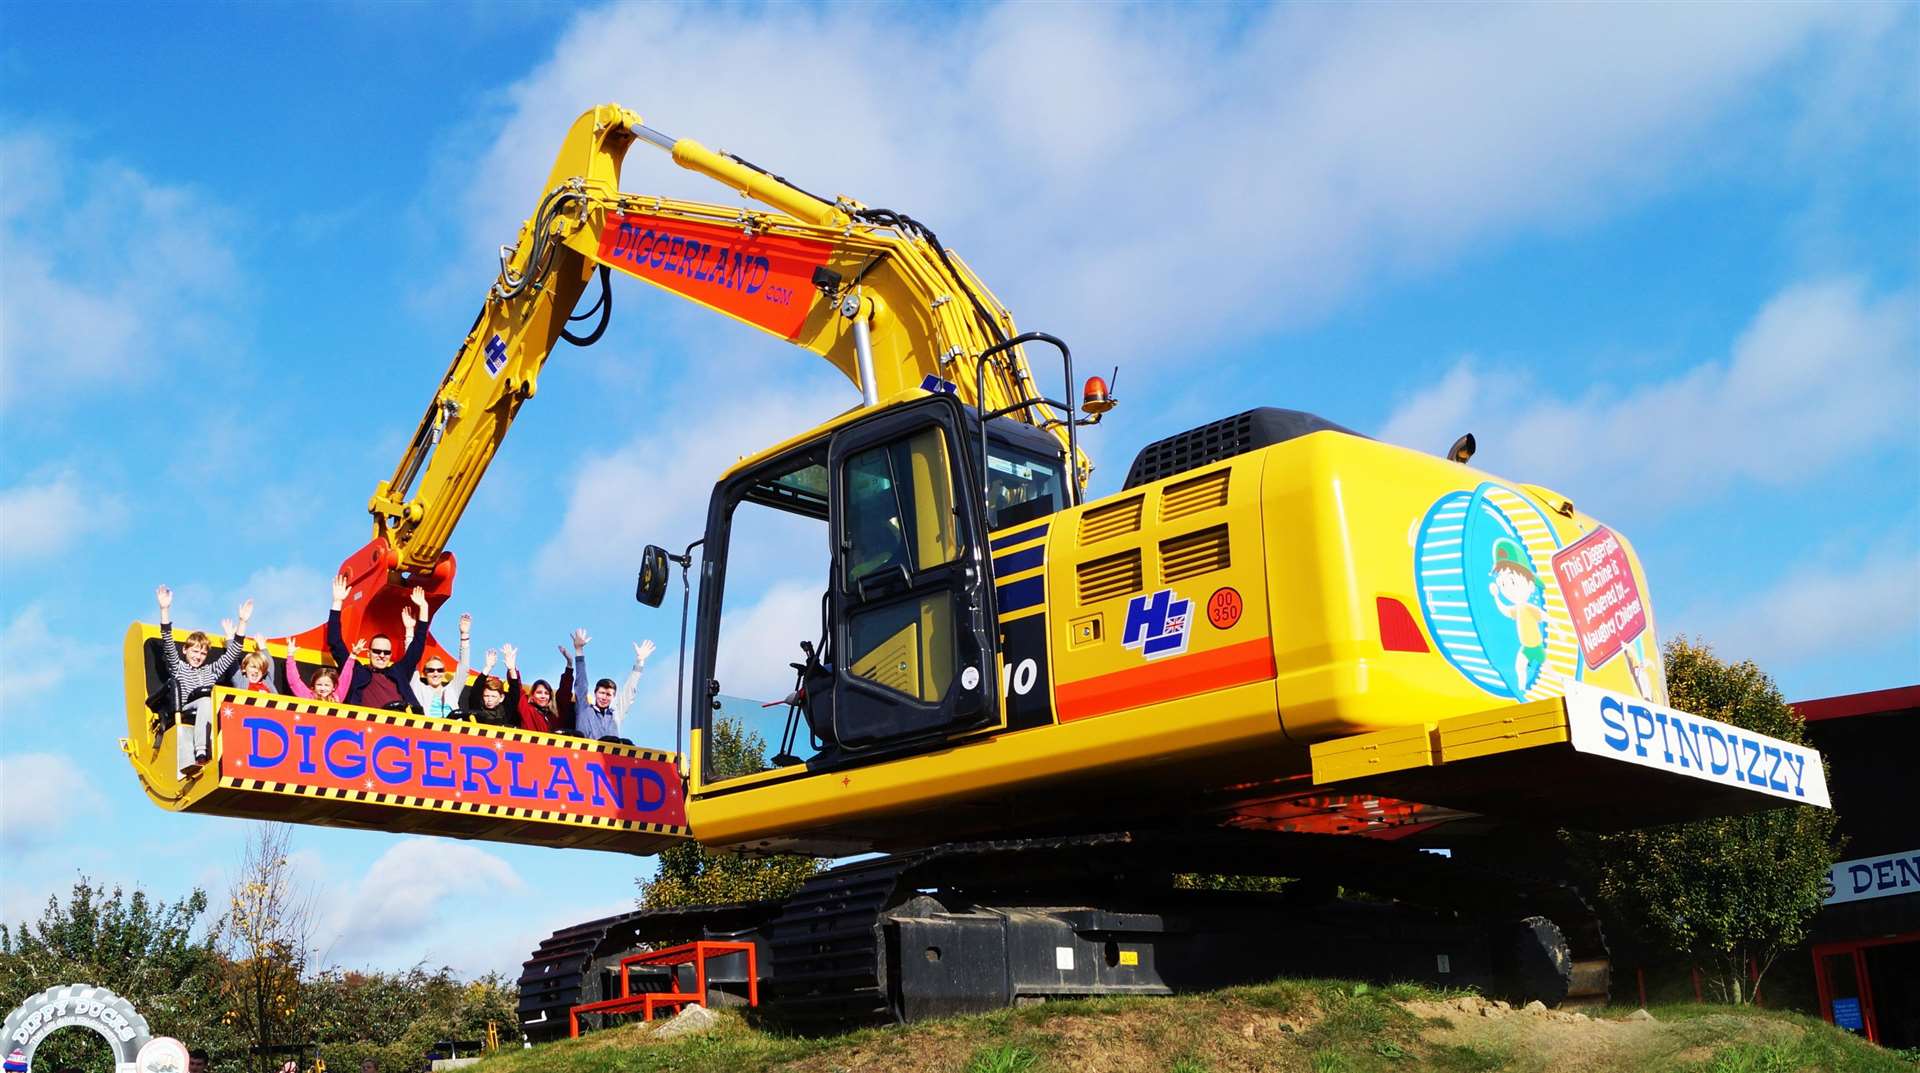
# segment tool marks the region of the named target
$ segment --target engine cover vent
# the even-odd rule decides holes
[[[1244,453],[1318,431],[1334,431],[1356,436],[1360,434],[1313,414],[1280,408],[1263,407],[1225,418],[1155,442],[1143,448],[1132,463],[1124,487],[1132,488]]]

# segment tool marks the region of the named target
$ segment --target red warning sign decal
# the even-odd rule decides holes
[[[1207,614],[1209,622],[1215,627],[1223,630],[1228,629],[1238,623],[1244,610],[1244,603],[1242,597],[1233,587],[1222,587],[1214,592],[1207,602]]]

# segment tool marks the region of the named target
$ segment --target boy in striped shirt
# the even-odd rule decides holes
[[[237,626],[229,622],[228,639],[224,653],[209,664],[210,640],[204,632],[194,631],[187,636],[184,648],[173,639],[170,615],[172,592],[165,584],[156,589],[163,655],[172,685],[175,712],[192,716],[192,732],[180,725],[176,735],[176,758],[182,779],[198,773],[210,757],[210,735],[213,711],[210,693],[213,687],[220,684],[244,654],[247,625],[254,606],[250,597],[238,609]]]

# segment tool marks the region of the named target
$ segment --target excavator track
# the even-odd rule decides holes
[[[781,1019],[798,1025],[859,1024],[889,1019],[887,938],[884,932],[883,912],[894,904],[913,870],[937,850],[844,865],[811,878],[787,900],[763,931],[768,949],[769,979],[773,1008]]]
[[[1538,998],[1551,1004],[1605,1001],[1608,953],[1598,917],[1572,887],[1459,862],[1396,843],[1340,836],[1207,829],[958,843],[848,864],[814,876],[783,902],[628,914],[559,931],[536,952],[522,976],[522,1018],[543,1015],[564,1033],[566,1005],[598,999],[592,966],[610,964],[636,942],[751,932],[763,949],[765,1014],[798,1030],[818,1031],[990,1008],[1040,998],[1084,994],[1168,994],[1266,979],[1285,974],[1335,974],[1469,984],[1519,1000]],[[1181,873],[1293,877],[1301,881],[1280,894],[1184,890],[1171,881]],[[1358,902],[1312,896],[1336,884],[1377,899]],[[1456,950],[1453,963],[1436,965],[1429,949]],[[1131,973],[1115,955],[1122,948],[1141,960]]]

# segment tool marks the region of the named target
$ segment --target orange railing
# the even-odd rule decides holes
[[[758,1007],[757,957],[753,943],[728,941],[698,941],[627,956],[620,961],[620,997],[573,1006],[569,1010],[570,1036],[576,1039],[580,1033],[580,1014],[641,1012],[644,1020],[652,1020],[656,1009],[706,1003],[708,957],[745,953],[747,962],[748,1005]],[[679,973],[668,972],[674,991],[632,994],[630,972],[633,965],[672,969],[688,963],[694,966],[695,986],[692,991],[679,991]]]

